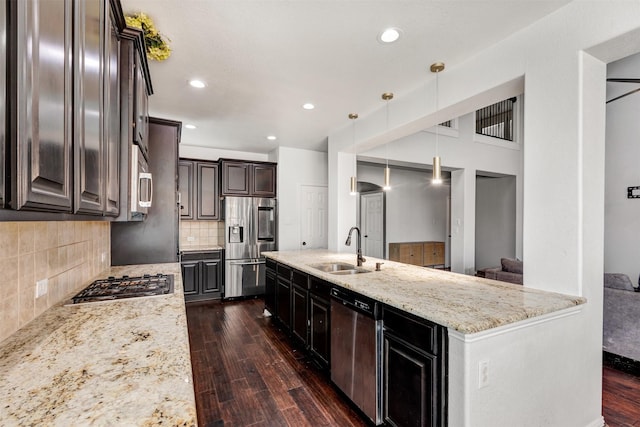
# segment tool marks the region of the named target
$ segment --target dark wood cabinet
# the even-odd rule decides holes
[[[102,76],[104,61],[103,48],[100,43],[104,40],[104,27],[100,24],[105,22],[105,5],[103,0],[87,0],[75,3],[74,16],[74,118],[73,122],[74,140],[74,184],[75,194],[74,213],[102,214],[106,187],[103,185],[106,179],[105,166],[105,140],[103,136],[104,129],[101,121],[104,117]]]
[[[218,185],[218,163],[205,162],[197,162],[197,194],[196,199],[197,211],[197,215],[196,219],[201,220],[217,220],[220,216],[220,209]]]
[[[308,339],[308,274],[296,270],[292,270],[291,305],[291,332],[293,337],[301,346],[306,347]]]
[[[194,220],[216,220],[220,219],[219,177],[218,166],[217,162],[198,161],[187,159],[181,159],[179,165],[179,188],[181,199],[181,219]]]
[[[71,212],[73,195],[72,152],[73,143],[72,120],[73,83],[72,79],[73,31],[73,2],[69,0],[59,1],[8,1],[7,49],[9,66],[7,91],[9,117],[8,132],[9,145],[11,153],[9,206],[14,209],[29,209],[64,212]]]
[[[328,369],[330,366],[330,294],[331,284],[313,276],[309,276],[310,289],[309,296],[309,349],[312,356],[317,363],[323,368]]]
[[[194,190],[194,162],[189,160],[181,160],[179,162],[179,181],[180,203],[180,218],[186,220],[193,220],[194,218],[193,210]]]
[[[220,193],[223,196],[245,196],[268,197],[276,197],[276,176],[277,164],[266,162],[247,162],[238,160],[220,159],[221,188]]]
[[[120,207],[120,131],[121,127],[120,118],[120,82],[119,67],[120,49],[119,32],[116,15],[112,7],[105,11],[106,18],[105,33],[104,94],[104,100],[105,106],[103,119],[105,151],[105,163],[104,168],[105,172],[104,187],[105,204],[104,211],[107,216],[118,216]]]
[[[383,418],[387,425],[419,427],[447,426],[446,411],[447,394],[446,367],[447,336],[445,328],[409,314],[384,306],[383,311]]]
[[[290,333],[291,317],[291,277],[292,269],[284,264],[278,263],[276,267],[276,288],[275,297],[276,301],[275,314],[276,319],[287,333]]]
[[[252,164],[238,161],[230,161],[224,160],[220,162],[221,170],[221,195],[234,195],[247,196],[251,195],[250,188],[250,179],[251,165]]]
[[[182,254],[181,261],[181,266],[184,289],[185,301],[192,301],[221,298],[223,289],[222,282],[223,284],[223,256],[222,251],[200,251],[196,252],[186,252]]]
[[[276,197],[276,172],[277,166],[274,164],[253,164],[253,175],[250,182],[252,187],[251,192],[254,196],[265,197]]]
[[[264,297],[265,301],[265,308],[272,316],[276,314],[276,289],[277,279],[276,266],[276,262],[268,258],[267,257],[265,264],[266,264],[265,283],[265,293]]]

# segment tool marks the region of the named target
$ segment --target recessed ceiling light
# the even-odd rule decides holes
[[[191,129],[196,129],[196,126],[192,124],[188,124],[184,126],[186,127],[184,128]]]
[[[189,83],[192,87],[197,88],[203,88],[207,85],[202,81],[193,79],[195,80],[190,80]]]
[[[270,135],[266,137],[268,140],[273,141],[277,139],[277,137],[273,135]]]
[[[400,30],[396,28],[388,28],[383,31],[379,36],[379,40],[384,43],[390,43],[394,42],[398,40],[401,34]]]
[[[306,103],[304,104],[303,104],[302,108],[306,110],[312,110],[316,107],[311,103]]]

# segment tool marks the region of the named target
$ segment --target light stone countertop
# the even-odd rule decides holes
[[[0,425],[103,426],[154,426],[158,425],[195,426],[197,422],[180,263],[112,267],[97,277],[164,273],[174,275],[174,293],[170,295],[124,299],[104,302],[54,306],[1,343],[0,352]]]
[[[471,334],[586,303],[586,298],[543,291],[498,281],[368,257],[362,268],[375,270],[375,262],[384,262],[380,271],[350,275],[337,275],[323,272],[310,265],[332,262],[356,263],[356,253],[337,253],[324,250],[309,250],[305,251],[265,252],[267,257],[387,304],[465,334]]]

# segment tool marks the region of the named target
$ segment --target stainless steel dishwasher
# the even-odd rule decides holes
[[[331,293],[331,381],[377,425],[382,424],[381,385],[381,367],[382,323],[380,319],[380,313],[379,304],[371,299],[345,289],[333,287]]]

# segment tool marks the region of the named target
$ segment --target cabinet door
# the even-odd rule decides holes
[[[278,315],[275,310],[276,304],[276,276],[274,271],[268,268],[267,269],[265,279],[265,309],[270,312],[274,316]]]
[[[146,88],[146,83],[140,57],[146,53],[136,51],[134,54],[134,106],[134,110],[135,126],[133,136],[133,142],[139,146],[148,160],[149,152],[148,129],[148,96]]]
[[[214,163],[203,163],[199,162],[197,165],[197,187],[198,187],[196,200],[197,200],[197,220],[215,220],[219,219],[219,206],[218,183],[218,165]]]
[[[278,277],[277,281],[276,294],[276,308],[278,320],[280,321],[285,330],[289,333],[291,321],[290,294],[290,283]]]
[[[120,105],[119,69],[120,43],[113,13],[108,7],[110,13],[105,13],[107,18],[105,44],[105,78],[104,117],[103,124],[105,131],[105,142],[106,146],[105,167],[106,177],[104,181],[105,187],[105,214],[113,216],[117,216],[119,212],[120,188]]]
[[[250,195],[250,176],[251,164],[242,162],[222,161],[221,164],[222,186],[222,195],[237,195],[246,196]]]
[[[186,262],[182,262],[181,265],[182,276],[184,291],[184,295],[197,295],[199,292],[200,286],[200,274],[199,261],[188,261]]]
[[[308,291],[300,286],[293,284],[291,290],[291,320],[292,318],[291,330],[293,337],[297,339],[301,345],[307,345],[308,316],[307,313],[307,299]]]
[[[309,346],[312,356],[325,368],[329,368],[330,342],[330,327],[329,320],[330,306],[328,301],[319,297],[312,292],[309,295],[309,318],[310,322]]]
[[[104,63],[104,50],[101,42],[104,38],[104,25],[104,0],[87,0],[75,3],[74,65],[74,162],[75,212],[101,214],[103,210],[105,185],[103,128],[101,120],[104,114],[102,102],[103,98],[103,87],[102,83]]]
[[[6,201],[5,196],[5,170],[6,148],[6,127],[0,124],[0,208],[4,207]],[[4,124],[6,117],[6,66],[2,66],[0,69],[0,93],[0,123]],[[0,40],[6,40],[7,32],[6,0],[0,0]],[[3,64],[7,63],[6,41],[0,44],[0,60]]]
[[[180,203],[180,215],[181,219],[191,220],[194,219],[193,210],[193,199],[194,191],[193,193],[194,173],[194,162],[185,160],[179,160],[179,181]]]
[[[385,334],[383,359],[384,373],[383,408],[384,419],[388,424],[403,427],[415,427],[438,426],[437,412],[436,357],[415,351],[411,347],[396,339],[391,334]]]
[[[16,155],[11,165],[11,174],[14,178],[11,184],[11,208],[16,209],[26,208],[70,212],[72,208],[72,127],[72,100],[73,96],[71,63],[72,53],[72,0],[33,1],[11,1],[9,31],[13,45],[8,49],[10,66],[8,90],[9,111],[15,112],[9,127],[11,145]]]
[[[222,291],[221,286],[222,283],[220,279],[221,278],[220,261],[218,260],[204,260],[201,265],[202,271],[201,293],[208,294],[212,297],[216,294],[221,295]]]
[[[256,164],[253,165],[252,184],[251,194],[255,196],[266,197],[276,197],[276,173],[277,165],[270,165]]]

